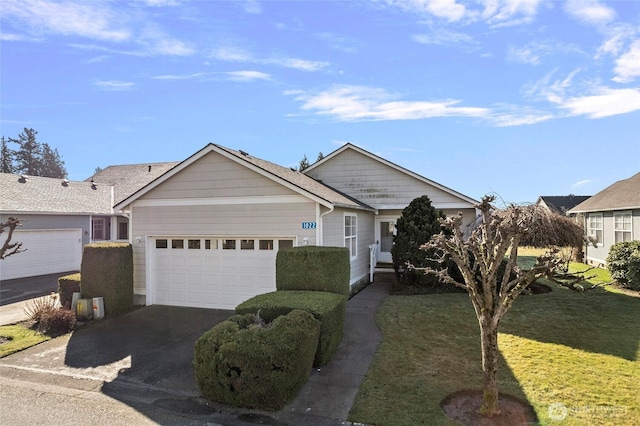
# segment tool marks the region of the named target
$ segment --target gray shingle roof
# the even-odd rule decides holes
[[[87,182],[93,180],[94,182],[115,186],[114,204],[118,203],[131,195],[180,163],[178,162],[164,162],[162,163],[148,163],[110,166],[105,168],[86,180]]]
[[[363,209],[375,211],[373,207],[369,206],[338,191],[300,172],[252,156],[246,153],[230,149],[219,145],[214,145],[218,148],[234,156],[243,161],[251,164],[309,193],[329,202],[337,207],[343,207]]]
[[[20,175],[0,173],[0,211],[10,213],[25,213],[90,214],[111,214],[112,199],[110,186],[98,183],[93,185],[89,182],[68,181],[61,179],[31,176],[22,179]]]
[[[551,210],[553,210],[558,213],[563,214],[567,214],[565,213],[579,204],[587,200],[591,196],[580,196],[571,194],[566,196],[540,196],[538,201],[542,200]]]
[[[618,181],[578,205],[569,211],[575,213],[599,211],[618,210],[636,208],[640,208],[640,172],[627,179]]]

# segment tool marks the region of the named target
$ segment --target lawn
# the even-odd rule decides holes
[[[49,337],[19,324],[14,325],[0,326],[0,358],[25,349],[48,340],[51,338]]]
[[[499,373],[499,389],[529,402],[534,408],[541,424],[584,425],[640,425],[640,344],[640,299],[600,289],[579,293],[554,286],[551,293],[521,296],[500,325],[499,344],[502,357]],[[377,314],[377,321],[383,333],[383,340],[358,395],[349,417],[351,421],[378,425],[455,424],[443,415],[439,402],[449,394],[459,390],[481,387],[482,379],[479,330],[469,297],[465,294],[441,294],[443,295],[389,296]],[[550,406],[552,416],[559,415],[566,409],[566,418],[560,423],[550,418]],[[606,282],[608,278],[605,270],[604,275],[594,279]],[[574,264],[580,270],[586,269],[586,265]]]

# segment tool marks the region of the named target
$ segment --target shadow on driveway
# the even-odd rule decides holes
[[[6,280],[0,281],[0,306],[4,306],[10,304],[50,294],[58,291],[58,278],[78,272],[76,271],[71,271],[52,274]]]
[[[121,316],[93,322],[73,333],[68,343],[63,363],[68,367],[85,371],[98,371],[106,379],[103,388],[103,393],[110,394],[110,382],[123,381],[135,384],[150,385],[189,397],[194,397],[199,394],[192,365],[195,341],[207,330],[232,315],[233,311],[162,306],[157,305],[140,308]],[[119,397],[115,394],[110,396]]]

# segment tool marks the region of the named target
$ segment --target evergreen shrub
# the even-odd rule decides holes
[[[286,315],[277,317],[272,323],[266,324],[255,314],[235,315],[212,328],[200,337],[195,344],[194,363],[196,382],[204,397],[210,400],[234,406],[271,410],[281,409],[299,390],[309,377],[319,336],[320,324],[307,312],[295,310]]]
[[[611,246],[607,259],[607,268],[611,273],[611,278],[624,287],[640,290],[640,282],[636,271],[638,267],[636,258],[639,256],[634,253],[640,253],[640,241],[634,241],[617,243]]]
[[[294,310],[299,309],[310,313],[321,323],[319,341],[315,355],[313,365],[317,367],[326,365],[337,349],[342,339],[347,300],[345,296],[333,293],[310,291],[277,291],[256,296],[244,302],[236,307],[235,314],[259,313],[260,317],[268,321],[272,321],[279,316],[285,315]]]

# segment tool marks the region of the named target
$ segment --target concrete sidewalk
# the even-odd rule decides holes
[[[382,335],[375,321],[376,313],[390,292],[392,281],[395,277],[393,272],[377,272],[375,276],[374,283],[368,286],[350,300],[347,305],[344,333],[340,346],[328,364],[320,369],[313,369],[309,379],[295,399],[275,416],[287,424],[310,424],[311,417],[316,417],[316,424],[332,424],[336,421],[346,421],[355,399],[379,345]]]

